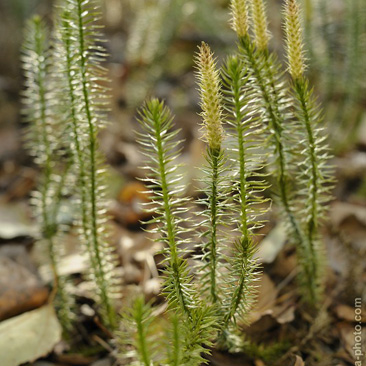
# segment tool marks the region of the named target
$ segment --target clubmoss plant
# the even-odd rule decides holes
[[[63,118],[71,137],[69,147],[73,157],[73,170],[77,178],[76,194],[79,201],[80,241],[85,247],[89,258],[91,278],[95,284],[101,308],[101,314],[106,325],[112,328],[116,327],[116,320],[113,302],[113,298],[116,293],[116,284],[113,271],[114,265],[114,257],[106,235],[106,216],[104,184],[104,169],[98,149],[97,134],[104,125],[105,98],[107,97],[106,89],[102,84],[107,82],[106,71],[101,64],[105,58],[105,50],[100,44],[103,40],[99,31],[99,27],[96,23],[99,13],[93,1],[83,0],[65,0],[59,4],[58,23],[56,29],[56,46],[59,69],[58,87],[62,90],[62,100],[65,106]]]
[[[233,0],[231,4],[232,14],[232,25],[239,38],[238,54],[228,58],[221,70],[221,78],[213,55],[208,45],[202,42],[196,59],[199,88],[201,98],[203,139],[206,143],[206,157],[207,165],[204,170],[203,188],[204,198],[197,201],[203,208],[201,214],[205,219],[198,225],[202,231],[196,248],[200,253],[198,271],[193,277],[189,275],[184,251],[177,251],[179,214],[178,208],[185,200],[175,196],[183,194],[183,187],[174,187],[176,181],[182,180],[179,176],[174,179],[168,175],[175,172],[174,164],[179,150],[174,140],[178,132],[172,130],[172,120],[164,105],[155,100],[148,102],[142,111],[140,121],[144,130],[140,135],[140,143],[149,161],[147,167],[150,171],[147,180],[155,201],[161,205],[154,222],[160,223],[159,229],[168,249],[168,275],[164,290],[175,316],[185,315],[188,325],[194,325],[195,316],[200,316],[204,325],[203,313],[199,308],[201,304],[208,304],[209,324],[216,318],[216,329],[211,329],[211,341],[221,348],[235,349],[235,333],[238,319],[244,320],[255,299],[255,282],[258,272],[258,265],[254,257],[255,249],[254,242],[255,230],[262,225],[261,216],[269,206],[262,194],[268,185],[264,171],[267,167],[268,151],[274,155],[269,171],[277,177],[276,187],[281,205],[290,227],[289,236],[292,242],[297,244],[299,260],[303,269],[302,274],[304,299],[314,307],[319,298],[321,271],[318,226],[329,191],[329,173],[326,168],[327,156],[320,129],[313,125],[318,123],[319,117],[304,76],[305,67],[298,15],[287,17],[286,28],[289,69],[292,76],[297,100],[296,118],[294,118],[289,91],[277,58],[267,50],[269,37],[264,3],[259,0],[250,2],[254,25],[252,41],[249,31],[249,6],[245,1]],[[219,229],[232,223],[239,233],[239,239],[231,238],[231,253],[223,255],[222,249],[228,239]],[[299,155],[304,161],[301,172],[296,175],[294,167]],[[224,143],[226,133],[234,145],[227,150]],[[224,133],[223,121],[228,122],[230,128]],[[302,145],[294,143],[300,135]],[[234,190],[226,189],[231,184]]]
[[[25,38],[23,46],[23,66],[25,77],[25,89],[23,98],[25,121],[29,123],[26,140],[30,152],[41,169],[41,176],[38,190],[33,193],[32,203],[36,209],[36,217],[40,225],[42,240],[46,247],[53,275],[53,289],[59,316],[61,320],[65,330],[70,330],[72,317],[70,309],[72,304],[72,299],[67,293],[65,279],[59,275],[58,261],[62,251],[60,234],[60,224],[58,220],[62,197],[64,192],[69,163],[60,164],[59,159],[63,158],[60,150],[63,146],[60,137],[63,132],[56,110],[54,94],[52,89],[54,85],[52,78],[52,58],[50,44],[48,37],[49,30],[40,17],[34,16],[28,23],[25,30]]]
[[[302,142],[303,150],[302,154],[305,159],[301,166],[301,170],[299,180],[302,184],[300,203],[306,214],[302,215],[301,224],[306,240],[299,247],[299,257],[302,264],[303,272],[302,279],[304,283],[305,296],[308,302],[314,305],[319,301],[324,283],[323,252],[319,238],[319,225],[324,216],[325,203],[329,201],[329,192],[331,188],[331,173],[326,163],[329,158],[328,148],[324,141],[324,134],[323,129],[320,125],[322,121],[321,112],[317,105],[308,81],[304,75],[305,66],[301,26],[300,21],[299,7],[296,0],[287,0],[285,4],[285,20],[286,46],[289,72],[293,82],[293,96],[295,104],[296,117],[304,133],[304,138]]]
[[[221,87],[219,71],[217,69],[213,54],[207,44],[203,43],[199,49],[196,60],[197,68],[197,77],[199,85],[202,112],[201,115],[203,122],[202,127],[203,135],[203,139],[207,144],[205,158],[207,162],[207,166],[204,170],[206,184],[207,188],[204,192],[207,198],[199,202],[205,207],[201,215],[205,218],[199,225],[203,230],[201,239],[206,238],[206,243],[202,251],[202,255],[200,259],[202,266],[200,269],[202,290],[207,293],[211,303],[214,304],[221,303],[220,295],[218,292],[219,272],[219,263],[220,239],[218,230],[223,218],[223,212],[225,205],[223,201],[220,197],[224,196],[223,185],[223,174],[224,158],[222,144],[224,137],[224,131],[222,126],[223,114]]]
[[[264,2],[261,0],[252,0],[251,3],[251,12],[253,20],[252,23],[253,24],[254,42],[257,49],[263,51],[267,50],[269,38],[269,34],[268,30],[267,19]]]
[[[236,321],[245,319],[255,297],[255,281],[259,267],[254,257],[255,248],[253,244],[254,230],[261,225],[259,217],[265,210],[255,207],[266,202],[260,195],[266,185],[262,179],[253,181],[260,176],[259,170],[263,168],[264,157],[252,154],[251,150],[264,142],[254,137],[259,135],[261,131],[250,107],[249,96],[243,95],[247,78],[242,62],[236,57],[228,60],[227,67],[223,73],[227,86],[233,84],[233,90],[223,88],[214,57],[208,45],[203,42],[196,57],[198,81],[201,99],[203,140],[207,143],[205,157],[208,165],[204,168],[203,191],[205,197],[196,201],[203,208],[199,216],[204,218],[199,225],[200,233],[196,247],[200,264],[194,276],[189,273],[186,257],[189,251],[182,249],[181,233],[188,231],[181,227],[181,213],[186,211],[187,198],[182,197],[185,188],[176,184],[182,180],[176,173],[176,162],[180,150],[176,141],[178,130],[173,130],[172,116],[167,108],[155,98],[145,104],[140,113],[142,132],[138,133],[140,145],[147,159],[146,167],[149,172],[145,180],[153,197],[155,218],[151,222],[159,224],[157,228],[161,240],[166,243],[166,267],[163,293],[167,296],[173,335],[183,334],[182,338],[174,337],[167,344],[168,364],[181,365],[196,365],[207,361],[199,354],[208,352],[207,347],[216,343],[220,348],[231,349],[237,347],[236,330]],[[232,148],[234,157],[231,163],[224,145],[224,106],[230,114],[231,134],[236,140]],[[239,234],[237,242],[223,233],[221,229],[232,224]],[[237,168],[238,174],[228,176],[228,169]],[[229,253],[223,255],[222,250],[232,241]],[[227,189],[229,181],[235,186],[234,190]],[[135,350],[139,353],[140,344],[135,343]],[[141,310],[138,299],[135,305]],[[229,221],[229,214],[236,218]],[[236,167],[236,159],[241,163]],[[179,325],[174,319],[180,319]],[[140,354],[140,360],[146,359]]]
[[[228,135],[234,143],[231,145],[233,165],[237,174],[235,181],[238,185],[232,194],[239,214],[239,220],[232,220],[239,230],[240,236],[228,261],[228,271],[232,272],[234,281],[228,284],[224,298],[224,307],[226,311],[224,325],[235,324],[238,319],[245,319],[246,315],[251,308],[256,295],[255,279],[258,274],[258,264],[254,258],[255,248],[253,241],[255,234],[255,230],[262,226],[261,218],[266,211],[268,200],[263,198],[262,193],[269,185],[264,181],[262,172],[265,165],[266,153],[258,153],[265,148],[266,142],[263,137],[264,133],[255,114],[256,110],[251,100],[251,93],[248,87],[250,75],[240,58],[236,56],[232,56],[227,59],[222,69],[222,74],[225,108],[227,114],[226,121],[230,126],[228,130]]]
[[[302,242],[303,238],[299,224],[295,216],[290,189],[289,182],[290,167],[292,159],[288,139],[292,131],[288,131],[291,125],[285,122],[286,114],[289,107],[288,99],[286,95],[287,89],[282,79],[283,73],[280,65],[275,55],[269,53],[268,49],[257,49],[248,32],[243,35],[236,30],[239,40],[239,46],[238,53],[246,66],[250,75],[250,84],[252,88],[252,97],[261,112],[261,117],[263,125],[267,126],[267,132],[269,136],[269,148],[274,157],[272,166],[273,174],[276,178],[276,184],[275,188],[278,193],[279,200],[292,233],[298,242]],[[248,18],[249,14],[247,8],[234,6],[240,0],[233,0],[232,3],[236,13],[233,13],[233,18]],[[260,23],[253,27],[255,31],[268,28],[261,23],[266,21],[266,15],[257,15],[253,18]],[[257,13],[261,13],[266,10],[263,4],[254,6],[254,2],[252,9]],[[262,38],[257,34],[255,34],[255,39]],[[259,42],[263,46],[265,42]],[[261,0],[256,0],[256,2],[261,2]]]
[[[43,173],[42,185],[37,196],[43,234],[48,243],[48,249],[55,279],[55,286],[66,304],[69,295],[64,289],[57,268],[58,249],[55,243],[55,236],[59,230],[57,219],[61,199],[67,189],[67,195],[77,202],[80,210],[75,216],[79,224],[80,241],[88,254],[90,266],[90,277],[95,286],[104,324],[112,330],[116,325],[116,319],[113,300],[117,292],[117,282],[114,273],[115,259],[108,241],[106,230],[106,215],[104,185],[104,168],[98,148],[97,134],[104,124],[107,90],[103,85],[107,82],[106,71],[102,65],[105,58],[104,48],[100,45],[103,41],[96,22],[99,14],[92,1],[84,0],[60,0],[56,9],[54,36],[49,46],[46,39],[47,32],[43,22],[37,16],[31,23],[27,32],[24,61],[27,84],[25,99],[27,118],[31,124],[29,142]],[[73,177],[73,183],[67,182],[69,177]],[[70,139],[65,138],[69,134]]]
[[[123,314],[120,339],[124,358],[134,365],[175,365],[196,366],[207,362],[206,356],[213,346],[228,350],[237,350],[243,345],[238,336],[238,323],[247,321],[247,315],[255,302],[258,264],[254,257],[257,229],[263,225],[262,217],[270,205],[263,192],[269,188],[268,176],[274,175],[274,191],[279,197],[273,201],[280,205],[289,227],[289,240],[297,245],[299,261],[302,265],[303,297],[312,307],[317,304],[322,292],[322,272],[319,228],[330,189],[330,172],[327,166],[328,154],[321,126],[321,114],[304,73],[306,68],[303,49],[299,10],[295,0],[287,0],[285,8],[286,47],[291,84],[284,77],[281,64],[268,47],[269,36],[264,2],[260,0],[231,0],[232,25],[238,36],[238,50],[218,68],[215,57],[206,43],[202,43],[196,56],[197,74],[200,95],[203,139],[206,145],[202,197],[195,200],[185,197],[178,162],[182,145],[170,111],[163,102],[151,98],[139,111],[140,130],[137,134],[141,149],[146,158],[146,176],[144,180],[153,202],[145,208],[154,216],[147,224],[164,244],[163,292],[169,305],[165,315],[169,330],[164,332],[153,309],[139,296]],[[106,223],[103,182],[103,163],[98,148],[97,134],[104,125],[106,72],[102,65],[105,55],[99,28],[95,23],[99,15],[92,0],[60,0],[55,23],[55,34],[51,62],[43,23],[36,17],[31,24],[24,58],[27,83],[26,112],[31,125],[33,151],[43,171],[42,185],[37,196],[43,233],[47,241],[56,283],[60,283],[53,239],[57,228],[56,216],[63,190],[63,172],[55,174],[55,158],[60,150],[70,154],[65,165],[76,178],[70,194],[79,203],[77,218],[81,242],[85,247],[89,259],[91,279],[95,284],[104,324],[115,330],[117,321],[113,303],[115,293],[114,258],[106,237]],[[200,209],[198,216],[202,218],[198,230],[189,208],[193,203]],[[60,106],[53,116],[51,87],[56,89]],[[57,131],[64,135],[70,134],[70,141],[61,137],[62,146],[58,145]],[[191,267],[188,260],[193,250],[197,266]]]
[[[297,4],[293,2],[287,3],[286,24],[288,68],[294,82],[296,94],[301,99],[302,119],[298,118],[292,119],[292,108],[289,98],[289,92],[279,63],[275,55],[270,53],[264,42],[259,42],[260,34],[266,27],[260,23],[266,22],[265,10],[262,0],[252,0],[252,10],[254,42],[249,35],[239,36],[239,52],[248,68],[251,79],[253,91],[258,93],[255,102],[263,111],[261,118],[268,128],[269,146],[275,156],[273,173],[277,176],[276,190],[282,207],[289,226],[289,239],[299,247],[298,256],[303,269],[300,279],[302,283],[304,300],[315,307],[320,292],[321,262],[318,258],[322,256],[318,245],[314,243],[314,237],[320,217],[316,212],[322,211],[324,204],[329,198],[329,173],[327,167],[327,148],[320,128],[314,134],[311,125],[319,122],[319,112],[308,89],[308,82],[304,79],[305,65],[299,16],[294,14],[297,10]],[[298,174],[297,163],[300,155],[307,162],[311,164],[311,168],[305,166],[302,174]],[[304,218],[309,221],[308,226],[303,224]],[[248,18],[248,14],[243,14],[242,18]],[[310,195],[312,203],[307,199]],[[308,139],[303,140],[304,134]],[[309,210],[313,211],[309,217]],[[304,191],[301,187],[307,187]]]
[[[143,296],[139,296],[122,312],[123,324],[118,338],[120,342],[119,348],[120,350],[120,359],[126,362],[130,365],[138,365],[149,366],[152,364],[152,360],[156,358],[156,342],[154,342],[154,335],[151,331],[154,318],[152,313],[152,308],[149,304],[145,304],[145,300]]]
[[[233,30],[235,31],[239,38],[246,37],[248,36],[249,27],[249,23],[248,4],[247,0],[234,0],[230,2],[231,12],[231,25]]]
[[[176,161],[179,151],[177,143],[174,139],[179,131],[171,131],[172,125],[172,114],[159,100],[154,99],[146,103],[140,114],[140,122],[143,128],[143,132],[139,134],[138,141],[143,148],[143,152],[148,159],[146,167],[149,172],[147,182],[154,201],[159,204],[158,210],[154,209],[158,216],[152,221],[160,224],[158,230],[162,241],[166,243],[169,251],[166,256],[167,262],[165,289],[168,301],[173,308],[180,308],[187,316],[191,318],[191,310],[197,307],[197,300],[192,290],[191,277],[188,272],[187,263],[180,248],[183,243],[179,235],[181,230],[179,226],[181,223],[177,213],[184,208],[185,200],[182,196],[183,187],[179,185],[182,176],[176,174],[177,168]]]
[[[156,99],[152,99],[146,103],[140,112],[140,121],[142,128],[138,141],[147,160],[146,168],[148,172],[146,182],[155,205],[152,209],[155,217],[150,223],[158,224],[156,230],[160,235],[159,240],[166,244],[165,257],[166,268],[164,272],[165,279],[163,291],[168,301],[169,308],[173,313],[173,317],[178,316],[180,320],[180,331],[183,335],[179,346],[182,350],[182,358],[179,365],[198,365],[204,361],[202,355],[210,351],[203,346],[211,345],[217,325],[217,320],[211,306],[206,302],[199,298],[197,288],[189,271],[186,257],[187,251],[181,248],[183,244],[187,244],[187,240],[181,239],[181,234],[188,231],[182,227],[182,219],[180,215],[186,211],[187,198],[182,195],[184,187],[180,185],[181,177],[177,172],[177,158],[180,151],[179,144],[175,139],[180,130],[172,130],[172,114],[164,104]],[[173,350],[177,347],[173,343]]]

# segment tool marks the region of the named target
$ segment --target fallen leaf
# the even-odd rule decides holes
[[[0,323],[0,344],[1,366],[17,366],[26,362],[31,362],[40,357],[47,355],[61,339],[62,330],[55,313],[54,309],[52,305],[47,305],[37,309],[4,321]]]
[[[59,275],[64,276],[69,276],[78,273],[85,273],[88,268],[87,263],[85,259],[85,255],[77,253],[69,255],[64,257],[60,258],[58,265],[59,269]],[[39,267],[39,272],[42,279],[46,282],[51,282],[53,279],[53,274],[51,266],[49,264],[45,264]]]
[[[356,339],[356,334],[354,334],[356,331],[355,326],[352,324],[344,322],[342,322],[337,324],[337,328],[338,328],[340,334],[340,338],[346,350],[351,357],[355,357],[355,351],[354,347],[355,347],[357,342],[362,348],[362,340],[366,338],[366,329],[365,329],[361,327],[361,331],[357,335],[360,340]]]
[[[249,359],[246,355],[242,354],[230,354],[225,352],[221,352],[216,350],[213,350],[211,355],[206,356],[210,361],[210,365],[215,366],[250,366],[251,364],[250,360]]]
[[[48,295],[48,290],[43,285],[37,276],[24,266],[5,256],[0,256],[0,320],[5,319],[10,317],[38,307],[42,305],[47,301]]]
[[[286,303],[286,306],[276,308],[274,314],[274,316],[278,322],[278,323],[283,324],[292,322],[295,318],[295,309],[296,309],[294,305],[289,306],[288,307]]]
[[[263,239],[259,245],[255,256],[260,262],[265,263],[272,263],[276,258],[278,254],[284,246],[287,237],[286,234],[285,223],[279,223],[275,228],[271,230],[269,234]]]
[[[355,320],[355,309],[347,305],[342,304],[338,304],[334,309],[336,314],[339,319],[345,320],[350,322],[354,322]],[[362,312],[362,322],[366,322],[366,314],[364,317]]]
[[[267,274],[263,273],[260,278],[258,282],[258,296],[257,301],[253,309],[249,314],[249,322],[253,323],[259,320],[262,316],[272,314],[275,304],[278,292],[273,282]]]
[[[366,226],[366,207],[349,203],[341,202],[335,202],[331,205],[330,212],[330,219],[333,225],[337,227],[342,224],[342,222],[351,216],[355,217],[362,225]]]
[[[294,366],[305,366],[305,363],[301,357],[297,355],[295,355],[295,361]]]
[[[161,242],[155,242],[154,240],[156,236],[155,234],[145,233],[133,233],[126,230],[125,232],[121,234],[117,249],[122,259],[122,264],[128,273],[127,269],[134,261],[142,264],[145,270],[145,280],[151,277],[158,277],[158,271],[155,263],[154,256],[161,250],[163,246]]]
[[[23,203],[13,203],[9,204],[0,204],[0,238],[10,240],[18,237],[29,236],[33,237],[37,236],[37,232],[36,227],[30,220],[29,216],[27,214],[27,205]]]
[[[147,193],[147,187],[140,182],[134,182],[126,183],[119,193],[118,197],[118,201],[112,202],[109,208],[109,212],[115,220],[119,222],[124,225],[131,226],[140,226],[140,220],[147,220],[152,214],[146,211],[144,205],[152,201],[149,193]]]

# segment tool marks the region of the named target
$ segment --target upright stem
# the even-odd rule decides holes
[[[45,156],[43,175],[43,179],[41,193],[41,205],[43,225],[42,229],[44,237],[48,244],[48,248],[54,280],[54,290],[56,293],[59,281],[59,277],[57,267],[57,257],[56,259],[53,237],[55,233],[54,222],[50,219],[48,205],[49,207],[48,196],[51,182],[52,166],[51,155],[52,157],[51,144],[49,138],[48,128],[46,95],[47,91],[45,86],[46,68],[45,61],[42,62],[39,58],[37,74],[37,79],[39,91],[39,96],[41,131],[42,145],[46,151],[41,152]],[[44,45],[41,39],[42,37],[40,33],[40,24],[37,24],[36,28],[35,43],[37,55],[44,58]]]
[[[145,327],[143,323],[143,304],[141,301],[141,309],[139,309],[139,312],[137,318],[136,316],[137,335],[140,353],[144,366],[151,366],[151,362],[150,360],[148,346],[147,347],[146,332]]]
[[[268,71],[268,64],[265,68],[266,75],[264,75],[257,58],[254,53],[254,48],[251,43],[249,37],[240,37],[240,43],[246,52],[247,59],[248,61],[257,85],[260,89],[262,97],[265,103],[266,112],[268,113],[269,121],[274,132],[273,136],[275,144],[275,152],[277,153],[278,169],[278,175],[277,179],[278,183],[278,187],[282,204],[288,217],[296,237],[298,241],[303,242],[303,235],[290,205],[287,187],[287,179],[285,149],[283,143],[283,123],[282,118],[275,103],[273,103],[270,97],[271,93],[268,89],[268,85],[265,80],[266,76],[270,76],[270,81],[274,90],[275,88],[272,73]]]
[[[153,115],[155,130],[156,145],[157,151],[162,194],[164,211],[165,215],[165,220],[167,232],[167,236],[170,253],[170,265],[174,274],[175,288],[181,306],[184,312],[191,318],[191,312],[188,305],[189,301],[186,297],[186,293],[183,285],[181,281],[179,268],[180,264],[180,259],[178,255],[176,240],[174,216],[171,207],[171,199],[168,187],[166,172],[166,166],[164,149],[163,145],[160,118],[156,109],[155,108]]]
[[[66,69],[68,85],[68,95],[70,99],[70,111],[72,131],[75,145],[76,154],[78,165],[79,184],[81,185],[80,193],[81,203],[80,207],[81,211],[82,226],[83,234],[85,238],[87,247],[89,244],[89,233],[88,224],[86,188],[87,188],[86,179],[86,172],[84,159],[82,151],[79,130],[76,106],[76,96],[74,72],[72,69],[71,44],[70,38],[71,36],[68,30],[68,23],[63,24],[64,29],[63,40],[65,46],[66,60]],[[91,262],[94,269],[94,261]]]
[[[233,102],[235,110],[235,126],[237,135],[238,143],[239,176],[239,185],[240,189],[239,193],[240,201],[240,230],[241,234],[240,243],[241,248],[240,257],[242,265],[240,278],[230,301],[230,310],[225,314],[224,321],[224,332],[227,325],[235,314],[241,303],[244,296],[244,286],[247,280],[249,235],[247,205],[247,186],[246,163],[246,148],[244,138],[244,134],[243,121],[245,117],[242,112],[240,99],[242,93],[239,79],[233,79],[231,85],[233,89]]]
[[[311,258],[309,262],[311,264],[311,268],[309,271],[307,281],[308,281],[311,298],[315,300],[315,286],[313,286],[314,280],[318,279],[318,273],[315,243],[315,236],[317,229],[317,224],[318,220],[317,216],[318,212],[319,188],[318,179],[319,181],[318,172],[318,168],[317,157],[315,149],[316,147],[315,139],[306,96],[307,92],[307,88],[305,83],[303,80],[295,81],[295,90],[299,101],[303,119],[307,134],[307,145],[308,155],[310,159],[311,166],[310,167],[310,179],[311,181],[309,193],[310,199],[310,213],[307,218],[307,228],[306,228],[309,247]]]
[[[91,225],[93,249],[96,261],[96,278],[99,288],[102,302],[105,309],[109,324],[114,327],[116,322],[114,309],[111,304],[108,292],[106,280],[106,275],[102,261],[103,261],[101,254],[101,245],[98,229],[98,216],[96,202],[97,179],[96,174],[96,133],[93,119],[91,111],[90,100],[88,85],[87,71],[88,67],[86,57],[87,50],[85,46],[85,28],[83,22],[83,15],[82,0],[77,0],[78,38],[80,48],[79,53],[79,57],[82,86],[82,91],[86,118],[88,125],[89,150],[90,176]]]
[[[210,235],[210,248],[209,246],[210,254],[210,291],[213,303],[217,303],[218,299],[217,288],[217,236],[218,214],[218,168],[220,156],[220,149],[216,149],[208,148],[209,150],[208,155],[211,161],[211,169],[212,173],[211,178],[211,193],[209,198],[210,210],[210,226],[211,230]]]

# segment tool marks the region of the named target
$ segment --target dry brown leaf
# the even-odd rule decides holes
[[[258,285],[258,298],[256,303],[249,315],[249,322],[253,323],[261,318],[262,316],[272,314],[273,310],[276,300],[278,292],[275,285],[266,273],[262,273],[259,280]]]
[[[337,328],[338,328],[343,345],[346,350],[351,357],[355,357],[355,352],[354,347],[356,343],[355,332],[355,327],[354,325],[347,322],[342,322],[337,324]],[[364,328],[363,328],[360,335],[359,336],[362,343],[362,340],[366,339],[366,329]]]
[[[274,312],[274,316],[278,322],[278,323],[283,324],[292,322],[295,318],[295,311],[296,307],[294,305],[285,304],[285,305],[280,307],[276,307],[276,308]]]
[[[341,202],[337,201],[332,204],[330,208],[330,217],[332,224],[336,227],[342,224],[343,221],[351,216],[355,217],[360,223],[366,226],[366,207],[349,203]]]
[[[17,237],[28,236],[35,237],[38,233],[35,225],[31,222],[30,218],[27,214],[29,210],[28,206],[24,202],[14,203],[8,204],[1,203],[0,207],[0,238],[9,240]]]
[[[269,233],[260,243],[256,252],[255,257],[262,263],[272,263],[276,258],[278,254],[282,249],[286,241],[287,236],[286,233],[286,229],[284,223],[280,223],[273,228]]]
[[[297,355],[295,355],[295,361],[294,366],[305,366],[305,363],[301,357]]]
[[[342,304],[338,304],[334,309],[335,312],[338,318],[344,320],[351,322],[354,322],[355,320],[355,309],[347,305]],[[366,322],[366,311],[363,311],[362,314],[362,322]]]
[[[0,323],[0,344],[1,366],[17,366],[26,362],[31,362],[40,357],[47,355],[61,339],[62,330],[55,313],[53,306],[50,304],[7,320]]]
[[[19,264],[8,257],[0,256],[0,320],[5,319],[10,317],[41,306],[47,301],[48,295],[48,291],[40,281],[38,277],[27,268]]]

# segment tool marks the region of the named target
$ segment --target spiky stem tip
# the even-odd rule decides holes
[[[249,23],[248,9],[246,0],[231,0],[231,24],[232,28],[236,33],[239,38],[244,37],[248,35]]]
[[[302,31],[300,23],[299,6],[296,0],[286,0],[285,7],[285,23],[286,43],[286,47],[288,63],[288,70],[290,74],[294,80],[298,80],[302,78],[305,70],[305,63],[303,47]]]
[[[222,97],[220,87],[220,80],[219,73],[216,67],[216,62],[212,52],[206,43],[202,42],[196,58],[196,62],[198,69],[197,75],[201,100],[201,104],[202,111],[201,115],[203,119],[204,138],[212,150],[219,150],[223,141],[224,133],[222,125]]]
[[[268,46],[269,37],[268,26],[265,7],[263,0],[252,0],[251,7],[252,13],[253,27],[255,38],[255,44],[258,50],[266,50]]]

